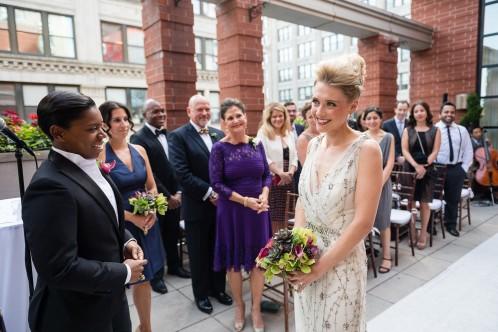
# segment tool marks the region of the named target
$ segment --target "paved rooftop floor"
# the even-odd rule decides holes
[[[406,240],[402,241],[400,250],[399,265],[394,267],[388,274],[378,274],[377,278],[373,278],[373,273],[369,269],[367,289],[367,319],[370,320],[443,271],[468,252],[498,232],[498,207],[477,207],[471,206],[472,223],[470,227],[465,220],[459,239],[446,233],[446,239],[442,239],[441,233],[438,225],[438,234],[434,239],[433,247],[428,247],[422,251],[415,249],[415,257],[412,257]],[[176,331],[189,332],[220,332],[233,331],[233,323],[234,307],[221,305],[215,300],[211,301],[215,309],[211,315],[204,314],[197,309],[194,303],[190,280],[167,275],[165,279],[169,292],[163,296],[153,292],[152,307],[152,323],[153,331],[162,332]],[[283,313],[281,309],[278,314],[264,314],[266,332],[283,332]],[[252,331],[249,312],[250,304],[250,294],[248,290],[248,285],[246,281],[244,298],[246,302],[246,331]],[[138,324],[138,319],[130,291],[128,291],[128,297],[132,322],[134,329]],[[290,319],[291,331],[293,331],[293,308],[291,307]],[[380,256],[375,264],[380,265]]]

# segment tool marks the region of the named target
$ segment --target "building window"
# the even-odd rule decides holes
[[[147,90],[140,88],[127,88],[108,87],[106,90],[106,101],[115,101],[123,104],[127,106],[130,110],[132,116],[132,120],[135,125],[140,124],[144,121],[142,113],[143,106],[145,102]]]
[[[291,81],[292,79],[292,68],[286,68],[278,71],[279,82],[284,82]]]
[[[300,80],[307,79],[311,79],[313,74],[314,65],[310,64],[304,64],[298,66],[298,79]]]
[[[398,90],[404,90],[408,89],[409,81],[408,73],[400,73],[398,76]]]
[[[322,38],[322,52],[327,52],[340,50],[343,48],[343,44],[344,36],[340,34],[334,34],[336,33],[329,35]]]
[[[302,43],[298,45],[298,58],[303,58],[312,56],[314,53],[314,48],[315,44],[314,41],[307,41],[309,42]]]
[[[0,6],[0,51],[28,54],[33,55],[75,58],[76,54],[74,32],[73,17],[64,15],[60,15],[39,11],[4,6]]]
[[[409,3],[410,0],[389,0],[387,1],[388,5],[388,9],[390,9],[398,7],[403,6]]]
[[[312,95],[312,86],[305,86],[307,87],[302,87],[298,88],[298,100],[303,101],[311,99]]]
[[[216,18],[216,5],[211,3],[206,2],[201,0],[192,0],[193,9],[195,15],[201,15],[206,16],[212,18]]]
[[[284,102],[292,100],[292,96],[291,89],[283,89],[278,91],[279,99],[280,102]]]
[[[291,28],[290,26],[286,26],[277,30],[277,37],[279,42],[290,40]]]
[[[298,25],[297,30],[297,34],[298,36],[302,36],[310,34],[312,31],[313,30],[309,27],[307,26]]]
[[[198,70],[202,70],[215,71],[218,69],[217,62],[217,40],[215,39],[196,37],[195,40],[195,47],[196,53],[195,57],[196,67]]]
[[[63,90],[80,91],[78,86],[43,84],[31,84],[4,82],[0,82],[0,114],[5,111],[9,110],[17,112],[23,119],[27,120],[30,114],[36,113],[36,110],[40,100],[50,92],[58,90]]]
[[[0,6],[0,51],[11,51],[10,41],[9,36],[9,31],[8,14],[7,7]]]
[[[282,49],[278,50],[278,61],[279,63],[283,63],[292,61],[292,48],[284,48],[286,49]]]
[[[210,102],[211,111],[211,115],[210,124],[215,127],[219,128],[220,126],[220,93],[217,91],[210,91],[208,95],[208,98]]]
[[[351,47],[356,48],[358,47],[358,38],[356,37],[351,37]]]
[[[401,62],[405,62],[409,61],[410,57],[410,51],[405,49],[399,49],[399,61]]]
[[[145,64],[144,45],[144,37],[142,29],[137,27],[132,27],[120,24],[101,22],[102,38],[102,44],[103,60],[106,62],[121,62],[141,64]]]

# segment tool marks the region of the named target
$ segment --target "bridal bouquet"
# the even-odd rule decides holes
[[[129,202],[133,209],[132,213],[146,216],[150,213],[156,213],[160,215],[164,215],[166,213],[168,205],[167,200],[162,193],[156,194],[149,192],[136,192],[134,196],[129,198]],[[148,229],[144,229],[144,234],[147,235]]]
[[[316,235],[308,228],[296,227],[291,230],[283,229],[279,230],[261,250],[256,260],[257,266],[265,271],[264,275],[267,282],[269,282],[277,275],[284,275],[289,272],[298,272],[309,273],[319,254]]]

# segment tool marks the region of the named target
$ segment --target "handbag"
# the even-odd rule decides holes
[[[433,164],[430,165],[426,166],[424,166],[426,169],[426,175],[430,178],[434,180],[438,177],[437,171]],[[416,131],[417,138],[424,157],[425,159],[425,163],[429,162],[428,161],[428,157],[425,152],[425,150],[421,141],[421,139],[418,132]]]

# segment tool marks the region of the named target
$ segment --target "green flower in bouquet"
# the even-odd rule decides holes
[[[261,250],[256,260],[257,266],[265,271],[264,275],[267,282],[271,282],[274,276],[279,275],[283,276],[290,272],[295,272],[299,271],[305,273],[310,273],[312,267],[315,263],[319,253],[317,245],[317,237],[310,229],[297,227],[292,230],[284,229],[279,230]]]
[[[165,215],[168,205],[167,199],[165,197],[162,193],[156,194],[149,192],[136,192],[134,196],[129,198],[129,202],[133,209],[132,213],[146,216],[151,213],[156,213],[160,215]],[[144,230],[144,234],[147,235],[149,229],[145,228]]]

